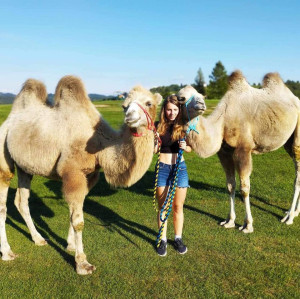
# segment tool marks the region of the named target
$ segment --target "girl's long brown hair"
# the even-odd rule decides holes
[[[166,118],[165,113],[165,109],[168,103],[172,103],[173,104],[179,108],[179,112],[174,122],[174,125],[172,133],[172,141],[174,141],[178,140],[183,137],[183,128],[181,116],[181,107],[179,103],[178,99],[176,95],[170,95],[163,103],[162,107],[161,108],[159,124],[158,125],[157,130],[160,135],[164,135],[167,131],[170,126],[173,122],[170,121]]]

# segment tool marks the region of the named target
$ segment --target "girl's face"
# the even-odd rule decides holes
[[[175,105],[169,102],[165,107],[165,114],[166,118],[170,121],[174,121],[176,118],[179,112],[179,108]]]

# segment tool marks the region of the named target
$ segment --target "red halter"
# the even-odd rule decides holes
[[[145,113],[148,125],[147,129],[153,131],[156,141],[158,141],[160,145],[161,144],[161,140],[158,134],[152,119],[148,112],[138,103],[136,103],[142,110]],[[132,135],[136,137],[140,137],[144,135],[141,132],[140,134],[136,133],[132,133]]]

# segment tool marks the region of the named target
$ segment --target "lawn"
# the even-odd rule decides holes
[[[8,262],[0,261],[0,282],[1,298],[264,298],[300,298],[300,261],[299,257],[300,239],[300,218],[295,218],[293,225],[288,226],[279,222],[291,203],[293,194],[294,168],[292,161],[283,149],[253,158],[253,172],[251,178],[251,204],[254,221],[254,234],[245,234],[236,229],[227,229],[220,226],[219,222],[226,218],[229,210],[229,199],[225,187],[225,175],[216,155],[202,160],[193,153],[185,154],[191,184],[185,205],[185,218],[184,239],[188,247],[188,253],[183,256],[176,253],[172,246],[173,228],[169,225],[168,235],[169,239],[167,256],[162,258],[155,253],[154,244],[157,234],[156,217],[152,204],[152,199],[155,156],[149,170],[139,182],[127,189],[114,189],[106,183],[102,171],[98,183],[86,198],[84,208],[85,226],[83,239],[88,260],[98,269],[90,276],[80,276],[75,273],[73,253],[65,251],[69,222],[68,206],[62,197],[61,183],[38,177],[33,178],[30,206],[33,219],[39,231],[48,241],[48,246],[38,247],[32,242],[26,225],[14,206],[13,201],[17,183],[16,177],[12,182],[8,200],[7,234],[12,250],[19,255],[16,260]],[[103,116],[113,127],[118,128],[122,123],[123,115],[120,101],[102,101],[95,104]],[[242,225],[245,214],[243,203],[237,193],[236,208],[238,225]],[[1,105],[0,110],[0,122],[4,121],[10,110],[11,105]],[[218,101],[207,101],[208,111],[212,110]]]

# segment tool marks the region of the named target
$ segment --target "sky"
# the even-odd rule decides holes
[[[139,84],[146,88],[174,84],[192,84],[200,67],[207,83],[214,67],[218,60],[222,62],[228,74],[237,69],[241,70],[251,84],[260,82],[267,72],[278,72],[284,81],[289,80],[300,81],[300,0],[223,0],[147,1],[140,0],[84,1],[56,1],[9,0],[0,2],[0,92],[18,93],[27,78],[34,78],[44,82],[49,93],[53,93],[58,82],[64,75],[75,75],[81,78],[88,92],[109,95],[127,91]]]

